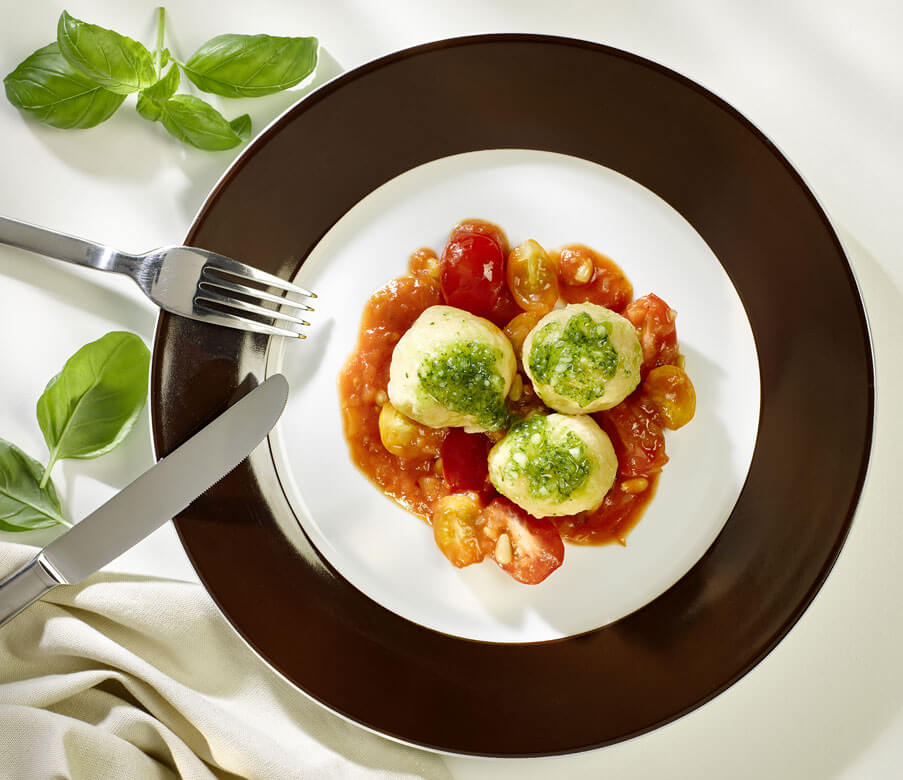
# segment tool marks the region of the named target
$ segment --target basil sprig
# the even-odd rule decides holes
[[[128,94],[138,93],[136,109],[143,118],[161,124],[174,137],[197,148],[214,151],[233,148],[251,136],[251,118],[246,113],[230,121],[206,101],[192,95],[178,93],[181,68],[192,84],[202,91],[229,98],[265,96],[293,87],[310,75],[316,67],[318,42],[315,37],[281,37],[265,35],[219,35],[207,41],[184,63],[178,62],[163,73],[172,56],[164,46],[165,10],[159,8],[155,49],[114,31],[75,18],[63,10],[57,26],[57,41],[34,52],[4,79],[7,100],[32,119],[59,128],[91,128],[112,116]]]
[[[25,531],[67,522],[63,518],[61,504],[49,473],[57,461],[67,458],[93,458],[108,452],[119,444],[131,430],[146,401],[148,382],[149,351],[140,338],[130,332],[112,332],[78,350],[66,363],[60,373],[51,379],[37,403],[37,419],[49,450],[48,463],[43,466],[10,442],[0,439],[0,531]]]

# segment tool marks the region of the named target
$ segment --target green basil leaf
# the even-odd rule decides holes
[[[153,56],[141,43],[108,29],[78,20],[63,11],[58,22],[57,40],[62,54],[70,64],[104,88],[119,94],[128,94],[150,87],[157,79]]]
[[[177,66],[173,65],[163,77],[153,85],[139,93],[136,107],[139,114],[149,121],[158,121],[163,111],[162,104],[174,95],[180,83],[181,77]]]
[[[244,141],[249,139],[251,134],[252,126],[251,118],[248,114],[244,114],[230,121],[229,124],[238,136]]]
[[[16,67],[3,81],[8,100],[23,113],[45,124],[64,129],[92,127],[108,119],[118,108],[126,97],[106,90],[72,67],[61,54],[57,43],[52,43],[36,51]]]
[[[228,34],[215,37],[203,44],[184,65],[185,74],[200,90],[228,97],[256,97],[275,93],[295,85],[311,73],[316,66],[318,41],[313,37],[277,37],[265,35],[243,35]]]
[[[60,502],[51,480],[41,489],[40,482],[43,470],[41,465],[10,442],[0,439],[0,531],[23,531],[52,526],[63,521]]]
[[[158,119],[168,132],[185,143],[204,150],[217,151],[233,148],[242,142],[242,137],[218,111],[204,101],[194,96],[183,94],[177,94],[160,105],[160,115]]]
[[[61,372],[49,382],[37,404],[37,419],[50,452],[47,472],[57,460],[65,458],[92,458],[108,452],[126,436],[145,403],[148,383],[149,351],[138,336],[125,332],[111,332],[79,349],[66,363]]]

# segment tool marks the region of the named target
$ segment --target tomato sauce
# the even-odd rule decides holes
[[[345,365],[339,377],[339,395],[345,434],[355,464],[388,495],[415,514],[428,519],[433,502],[449,492],[434,458],[400,458],[388,452],[381,442],[379,428],[379,414],[386,400],[391,358],[395,345],[422,312],[429,307],[441,303],[439,283],[425,273],[414,273],[403,276],[387,284],[372,296],[365,307],[357,346]],[[435,449],[436,453],[446,430],[435,431]],[[431,448],[425,446],[424,455],[428,454]]]

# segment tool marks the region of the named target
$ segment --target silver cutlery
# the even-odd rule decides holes
[[[251,332],[300,338],[306,338],[296,327],[310,325],[297,313],[314,310],[303,300],[317,297],[313,292],[220,254],[195,247],[167,246],[136,255],[0,215],[0,243],[45,255],[52,258],[100,270],[128,275],[156,305],[169,312],[196,320]],[[263,304],[279,306],[278,310]]]
[[[278,373],[262,383],[103,505],[46,546],[36,557],[0,582],[0,626],[57,585],[77,583],[120,555],[190,504],[193,500],[232,470],[263,440],[279,418],[287,400],[288,382]]]

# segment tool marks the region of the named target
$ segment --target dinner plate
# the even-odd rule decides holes
[[[155,337],[152,380],[153,433],[157,454],[165,455],[270,371],[285,370],[294,389],[286,416],[269,442],[174,521],[201,581],[234,627],[261,658],[290,682],[337,713],[395,739],[442,751],[499,756],[549,755],[603,746],[648,731],[692,710],[732,684],[770,651],[798,619],[825,580],[846,536],[865,476],[873,427],[873,368],[867,325],[854,277],[827,217],[794,168],[752,124],[722,100],[677,73],[630,54],[586,41],[530,35],[491,35],[447,40],[399,52],[351,71],[318,89],[275,121],[234,163],[205,202],[185,242],[227,254],[284,277],[314,282],[323,296],[308,341],[288,344],[162,314]],[[367,292],[403,270],[407,253],[425,243],[440,249],[444,230],[472,215],[497,220],[518,240],[535,236],[553,245],[580,240],[616,257],[642,294],[652,289],[675,306],[688,370],[700,389],[698,419],[668,439],[670,456],[658,494],[625,547],[568,548],[564,566],[539,587],[516,586],[487,563],[458,573],[432,548],[428,528],[390,503],[347,463],[335,396],[335,370],[350,350]]]

